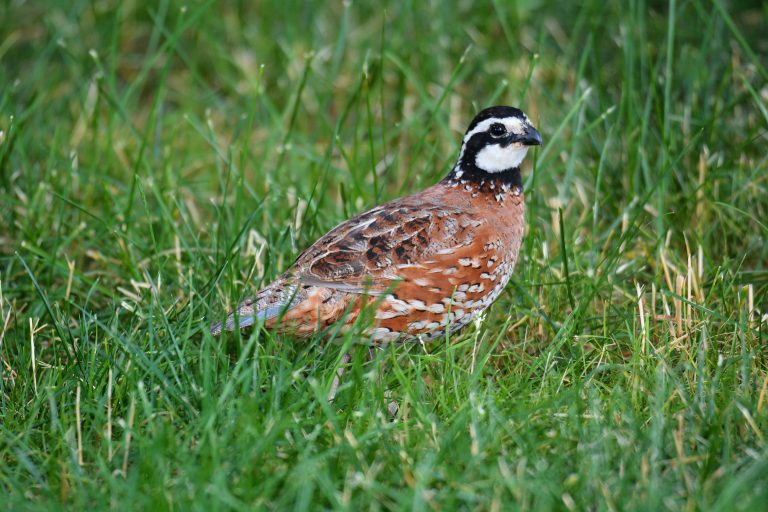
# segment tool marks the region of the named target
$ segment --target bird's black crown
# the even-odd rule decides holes
[[[514,117],[522,119],[527,119],[526,115],[518,108],[507,106],[493,106],[484,109],[478,113],[468,127],[467,132],[471,131],[481,122],[487,119],[494,118],[505,118]]]

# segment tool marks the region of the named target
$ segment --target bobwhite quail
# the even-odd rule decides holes
[[[301,253],[292,267],[253,297],[242,302],[225,320],[211,327],[212,334],[250,326],[262,319],[266,328],[308,336],[338,321],[349,327],[368,303],[373,310],[373,319],[368,332],[374,343],[417,338],[430,339],[460,329],[491,304],[502,292],[515,266],[524,232],[524,199],[520,168],[529,146],[542,144],[541,136],[521,110],[506,106],[496,106],[480,111],[467,129],[456,164],[441,182],[420,192],[383,204],[340,224]]]

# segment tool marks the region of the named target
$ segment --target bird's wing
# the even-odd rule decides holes
[[[320,239],[297,258],[294,273],[301,283],[356,293],[382,294],[400,281],[411,279],[415,276],[428,274],[431,266],[439,266],[454,259],[476,241],[476,233],[485,221],[469,212],[453,207],[435,204],[423,204],[410,201],[397,200],[380,206],[341,224]]]

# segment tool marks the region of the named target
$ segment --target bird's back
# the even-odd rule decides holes
[[[366,304],[372,309],[372,336],[374,341],[389,341],[404,335],[408,337],[423,335],[429,338],[443,334],[445,326],[461,327],[496,298],[507,282],[516,260],[524,225],[524,202],[522,193],[506,191],[503,201],[497,198],[499,191],[487,186],[474,197],[460,184],[442,182],[419,193],[383,204],[338,225],[302,253],[293,266],[273,283],[239,306],[240,325],[245,326],[261,316],[269,327],[279,324],[280,329],[300,335],[309,335],[344,318],[346,325],[352,325]],[[232,328],[235,320],[233,314],[225,327]]]

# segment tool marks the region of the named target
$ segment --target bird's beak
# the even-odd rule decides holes
[[[517,141],[527,146],[533,146],[542,144],[542,140],[541,136],[537,130],[531,125],[527,125],[524,134]]]

